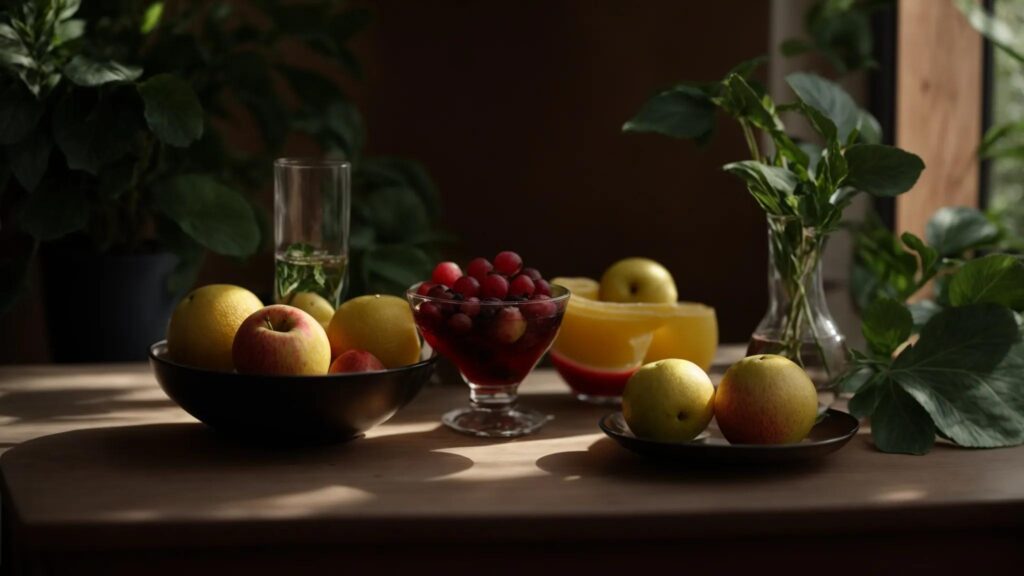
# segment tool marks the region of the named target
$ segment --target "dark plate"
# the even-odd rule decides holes
[[[682,443],[661,442],[637,438],[628,427],[621,412],[610,413],[599,421],[600,428],[610,437],[626,448],[645,456],[684,463],[729,463],[733,464],[779,462],[804,460],[822,457],[843,447],[859,430],[859,421],[847,413],[829,408],[802,442],[782,445],[730,444],[722,435],[714,421],[698,439]]]
[[[409,366],[378,372],[335,374],[319,376],[262,376],[205,370],[175,363],[167,358],[166,340],[150,346],[149,357],[158,383],[168,396],[188,413],[213,428],[241,439],[273,444],[312,444],[338,442],[349,440],[386,421],[413,399],[433,372],[436,357]]]

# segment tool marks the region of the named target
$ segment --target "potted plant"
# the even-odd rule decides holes
[[[288,134],[298,132],[313,140],[325,154],[343,154],[354,163],[353,267],[351,292],[400,290],[428,271],[440,236],[435,232],[438,198],[423,168],[402,159],[362,157],[363,135],[358,111],[333,78],[360,73],[347,42],[368,23],[368,13],[325,1],[293,4],[253,0],[240,12],[227,3],[50,0],[25,0],[0,16],[0,170],[6,229],[17,252],[3,263],[5,275],[0,311],[9,306],[23,286],[28,263],[40,252],[52,348],[56,360],[119,360],[143,358],[146,345],[162,336],[174,300],[191,286],[207,251],[246,259],[267,244],[269,226],[252,193],[268,185],[272,159],[282,154]],[[240,118],[250,117],[261,141],[252,152],[227,144]],[[320,59],[310,67],[303,53]],[[398,217],[412,224],[396,225]]]
[[[878,123],[865,111],[861,110],[839,85],[813,74],[797,73],[786,78],[797,99],[779,107],[758,83],[749,78],[761,60],[742,63],[717,82],[680,84],[654,95],[623,128],[626,132],[650,132],[700,141],[711,137],[717,110],[737,120],[745,137],[752,158],[724,165],[723,169],[742,179],[753,198],[766,213],[769,239],[769,303],[767,312],[750,339],[749,353],[780,353],[804,366],[820,391],[831,391],[847,360],[845,341],[832,319],[824,298],[820,271],[822,249],[830,234],[839,228],[843,211],[860,191],[885,198],[904,193],[913,186],[924,166],[919,157],[898,148],[878,144]],[[786,110],[803,117],[818,135],[821,143],[799,142],[789,137],[779,113]],[[765,150],[762,135],[771,143]]]

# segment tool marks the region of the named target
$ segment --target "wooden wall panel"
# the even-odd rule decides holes
[[[952,2],[929,0],[900,0],[898,8],[898,26],[896,144],[921,156],[927,168],[913,190],[897,199],[896,229],[922,235],[928,218],[940,207],[950,205],[978,206],[979,166],[975,155],[982,133],[981,117],[983,86],[983,45],[979,34],[973,30]]]

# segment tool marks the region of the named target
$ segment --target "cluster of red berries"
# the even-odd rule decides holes
[[[550,285],[535,268],[524,268],[522,258],[514,252],[504,251],[496,255],[493,264],[485,258],[479,257],[470,261],[465,272],[454,262],[441,262],[433,270],[431,281],[422,283],[418,290],[418,294],[437,298],[468,300],[474,298],[481,299],[495,299],[499,301],[518,301],[550,297],[551,290]]]

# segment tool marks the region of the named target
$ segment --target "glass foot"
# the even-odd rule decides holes
[[[607,396],[578,393],[575,397],[580,401],[591,404],[605,406],[617,406],[621,404],[621,396]]]
[[[442,422],[449,427],[459,432],[479,437],[498,438],[506,438],[517,437],[533,433],[554,417],[530,409],[516,408],[505,410],[492,410],[467,407],[450,411],[442,416]]]

